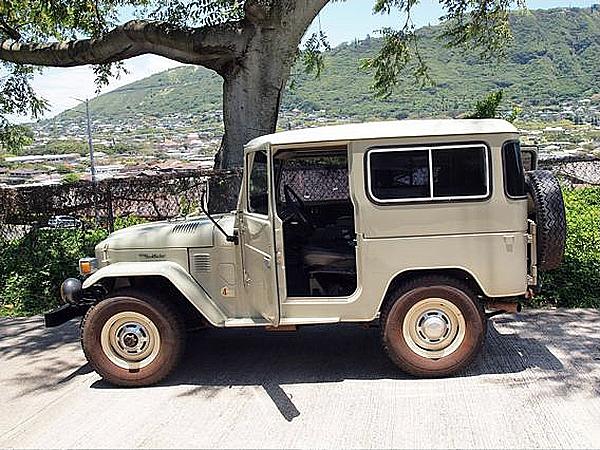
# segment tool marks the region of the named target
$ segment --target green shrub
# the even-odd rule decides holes
[[[557,270],[542,274],[543,288],[543,295],[536,300],[541,304],[568,307],[600,307],[600,187],[587,187],[585,188],[567,189],[563,191],[567,213],[568,236],[565,257],[562,265]]]
[[[75,277],[79,274],[77,265],[79,258],[93,255],[95,245],[109,234],[103,227],[92,227],[84,229],[33,229],[22,238],[0,241],[0,315],[30,315],[46,311],[60,304],[59,289],[63,280],[69,277]],[[121,228],[143,222],[138,218],[116,219],[115,228]]]

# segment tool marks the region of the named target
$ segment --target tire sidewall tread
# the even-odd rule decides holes
[[[526,184],[528,193],[531,197],[535,208],[534,217],[537,228],[537,252],[538,268],[545,271],[556,269],[562,262],[565,249],[567,228],[564,201],[559,181],[552,172],[545,170],[534,170],[526,173]]]

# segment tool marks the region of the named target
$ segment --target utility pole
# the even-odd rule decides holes
[[[72,97],[76,100],[80,102],[85,103],[86,112],[87,128],[87,132],[89,152],[90,162],[90,169],[93,192],[92,201],[95,219],[97,224],[99,220],[98,203],[97,201],[98,197],[98,187],[93,144],[91,122],[91,116],[89,106],[89,99],[82,100],[77,98]]]
[[[85,102],[87,121],[87,127],[88,143],[90,159],[90,163],[91,179],[94,184],[97,182],[96,175],[96,171],[94,154],[94,150],[92,136],[91,123],[91,119],[89,107],[89,99],[86,99]]]
[[[73,99],[85,104],[87,125],[87,133],[88,143],[90,162],[90,170],[92,183],[96,184],[97,180],[97,176],[95,164],[94,150],[92,137],[91,116],[89,106],[89,99],[82,100],[78,98],[72,97]]]

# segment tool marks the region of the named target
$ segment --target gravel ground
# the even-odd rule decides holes
[[[181,367],[160,386],[138,389],[118,389],[105,384],[86,364],[78,342],[78,324],[73,321],[57,329],[44,330],[41,317],[25,319],[0,319],[0,447],[81,447],[85,448],[152,447],[190,447],[303,448],[308,447],[515,448],[563,448],[600,447],[600,311],[594,310],[528,311],[517,316],[500,316],[491,321],[483,355],[465,372],[454,378],[431,380],[414,379],[396,370],[379,349],[378,330],[351,325],[305,327],[296,333],[255,330],[208,330],[192,335]]]

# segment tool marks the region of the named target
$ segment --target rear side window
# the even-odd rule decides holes
[[[433,165],[433,176],[434,198],[443,197],[483,197],[487,196],[487,187],[486,149],[482,147],[466,147],[462,148],[435,149],[432,151]]]
[[[427,150],[374,152],[370,157],[371,192],[374,198],[381,200],[410,199],[426,198],[430,197],[429,154]]]
[[[521,151],[519,142],[515,141],[511,141],[504,144],[502,151],[504,178],[504,184],[506,195],[511,198],[525,198],[526,196],[523,164],[521,157]]]
[[[487,147],[481,144],[397,149],[377,149],[369,151],[367,155],[367,184],[370,196],[376,201],[386,203],[425,200],[482,199],[489,195],[489,164]]]

